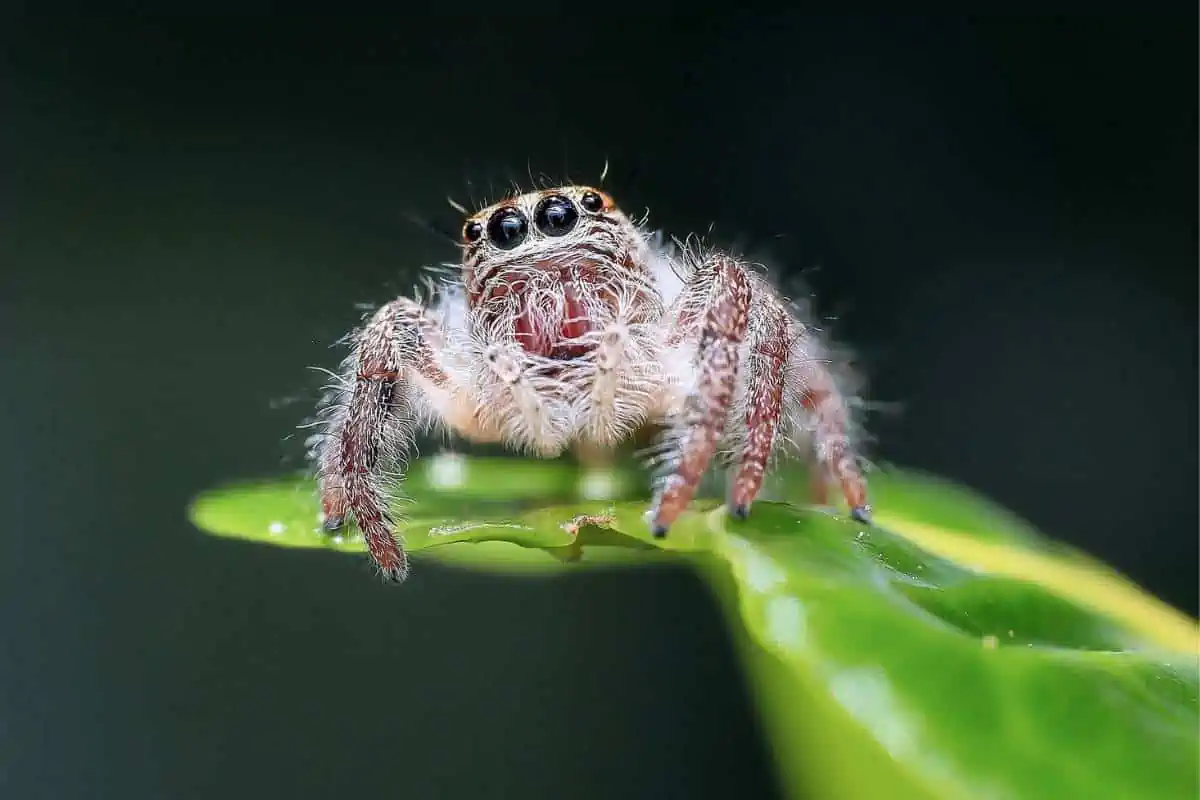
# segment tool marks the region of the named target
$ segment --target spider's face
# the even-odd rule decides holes
[[[643,243],[638,230],[607,194],[587,186],[567,186],[518,195],[483,209],[467,219],[462,229],[463,277],[469,305],[477,311],[476,321],[501,335],[513,337],[526,351],[556,358],[570,358],[588,351],[593,345],[591,338],[606,317],[611,317],[631,288],[645,283],[640,255]]]
[[[637,229],[606,193],[587,186],[565,186],[520,195],[489,206],[470,216],[464,223],[461,235],[465,281],[472,297],[481,301],[491,294],[489,290],[496,281],[518,277],[513,273],[545,272],[558,273],[566,281],[572,272],[602,270],[606,265],[624,266],[630,246],[638,236]]]

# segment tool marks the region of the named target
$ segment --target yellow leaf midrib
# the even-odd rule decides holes
[[[980,572],[1029,582],[1117,621],[1159,647],[1178,653],[1200,654],[1200,622],[1146,592],[1130,581],[1104,568],[994,542],[984,541],[969,534],[893,515],[877,515],[877,522],[889,531],[906,538],[926,550],[963,566]]]

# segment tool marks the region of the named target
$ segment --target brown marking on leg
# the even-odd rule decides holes
[[[783,408],[785,374],[791,340],[787,316],[782,309],[773,305],[759,312],[767,318],[756,324],[754,337],[745,368],[748,384],[746,418],[747,437],[730,497],[730,510],[733,515],[744,519],[761,489],[767,466],[774,447],[776,434]]]
[[[399,377],[399,370],[381,370],[379,371],[361,371],[356,375],[357,380],[366,381],[378,380],[395,382]]]
[[[822,366],[811,364],[807,372],[802,403],[815,417],[813,444],[815,450],[814,481],[820,480],[826,487],[830,482],[839,486],[854,518],[863,522],[869,522],[871,509],[868,503],[866,482],[858,469],[857,460],[847,435],[847,409],[841,396],[833,386],[831,378]],[[823,502],[823,498],[814,498],[815,502]]]
[[[322,478],[320,482],[320,491],[322,514],[322,526],[327,530],[335,530],[341,528],[349,511],[343,486],[339,477],[333,473]]]
[[[671,347],[678,345],[694,328],[699,322],[697,315],[685,308],[680,308],[686,296],[682,293],[673,310],[674,324],[667,334],[665,341],[666,346]]]
[[[665,479],[653,508],[651,528],[655,536],[663,536],[689,503],[715,451],[718,438],[723,429],[738,372],[738,350],[746,331],[751,297],[751,283],[739,264],[725,256],[717,256],[701,267],[693,277],[691,289],[705,292],[708,298],[696,359],[698,378],[696,387],[685,403],[678,454],[673,470]]]
[[[320,457],[319,482],[326,529],[337,529],[351,515],[364,536],[371,557],[388,579],[401,582],[408,573],[408,557],[394,535],[394,522],[389,513],[382,485],[385,456],[403,457],[411,432],[403,427],[410,423],[412,385],[406,370],[415,370],[428,380],[445,382],[445,376],[437,366],[429,342],[421,329],[431,329],[422,309],[415,301],[401,299],[383,306],[357,335],[355,345],[354,385],[345,409],[327,438]]]

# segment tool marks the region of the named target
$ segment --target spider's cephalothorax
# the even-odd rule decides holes
[[[389,477],[401,471],[418,429],[440,425],[474,442],[497,442],[550,458],[573,446],[613,448],[647,425],[662,426],[661,469],[649,518],[653,533],[662,536],[690,501],[714,458],[732,466],[729,511],[744,518],[762,487],[765,471],[777,455],[801,452],[813,462],[818,503],[830,485],[837,486],[857,520],[869,519],[866,490],[852,439],[854,421],[829,354],[818,335],[762,276],[731,255],[694,246],[663,245],[619,210],[607,194],[591,187],[569,186],[518,195],[472,214],[463,224],[461,272],[440,285],[428,303],[402,297],[382,306],[352,337],[353,350],[322,414],[323,429],[313,446],[326,528],[335,529],[354,517],[375,561],[388,579],[403,580],[409,566],[389,512]]]

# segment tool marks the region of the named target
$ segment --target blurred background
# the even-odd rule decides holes
[[[358,307],[408,290],[421,265],[455,258],[453,247],[405,218],[411,212],[459,225],[443,198],[477,202],[532,172],[594,183],[606,162],[617,199],[675,234],[702,231],[770,260],[782,276],[804,275],[837,333],[861,353],[874,400],[901,406],[874,421],[876,459],[938,471],[986,493],[1051,533],[1106,560],[1181,609],[1197,612],[1197,92],[1195,7],[1182,17],[939,19],[671,14],[623,17],[607,5],[592,15],[461,10],[382,17],[41,15],[11,9],[3,20],[0,216],[0,436],[7,531],[0,549],[0,793],[15,798],[362,796],[390,792],[412,797],[775,797],[778,789],[716,606],[696,577],[671,568],[523,582],[423,566],[401,591],[381,588],[365,561],[209,540],[184,520],[188,499],[214,483],[294,468],[301,447],[289,433],[308,412],[320,378],[306,367],[336,363],[328,346],[360,317]]]

